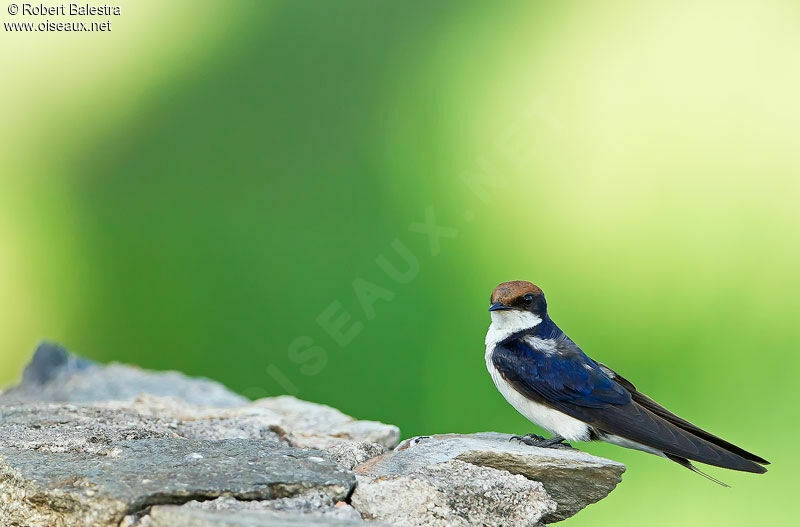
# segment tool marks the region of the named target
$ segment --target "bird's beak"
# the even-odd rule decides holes
[[[494,302],[496,303],[492,303],[489,309],[490,313],[492,311],[505,310],[509,310],[512,308],[510,307],[505,305],[501,302]]]

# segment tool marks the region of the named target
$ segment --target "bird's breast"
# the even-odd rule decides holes
[[[559,435],[569,441],[589,441],[589,428],[585,423],[570,416],[531,399],[518,391],[505,379],[494,365],[492,358],[495,344],[487,345],[485,356],[487,368],[496,387],[507,401],[521,414],[530,421],[551,433]]]

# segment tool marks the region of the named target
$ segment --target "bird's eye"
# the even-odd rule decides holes
[[[523,298],[526,304],[530,304],[532,303],[534,299],[534,295],[530,293],[526,294],[525,294]]]

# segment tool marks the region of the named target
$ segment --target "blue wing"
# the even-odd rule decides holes
[[[707,433],[674,415],[641,394],[627,381],[608,368],[602,368],[585,354],[565,334],[559,333],[554,339],[537,340],[533,334],[517,334],[498,344],[493,351],[492,361],[504,379],[525,396],[582,421],[596,430],[619,436],[663,452],[669,458],[679,462],[689,459],[736,470],[761,473],[767,470],[759,464],[766,461]]]
[[[631,394],[611,378],[591,359],[587,356],[570,340],[564,336],[547,342],[554,346],[538,344],[535,339],[523,336],[504,341],[495,348],[492,358],[495,366],[509,382],[529,393],[533,392],[546,401],[564,403],[591,408],[600,408],[610,405],[625,405],[631,401]]]

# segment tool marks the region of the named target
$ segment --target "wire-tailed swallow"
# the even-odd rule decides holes
[[[699,471],[690,460],[735,470],[756,473],[765,473],[767,461],[708,432],[675,415],[636,389],[632,383],[603,364],[590,359],[548,316],[545,296],[540,288],[526,280],[501,283],[493,291],[489,309],[492,321],[487,333],[485,358],[488,370],[497,388],[511,405],[526,418],[554,435],[548,440],[534,434],[514,437],[530,445],[545,447],[570,446],[563,441],[584,441],[599,440],[665,457],[720,484],[724,484]]]

